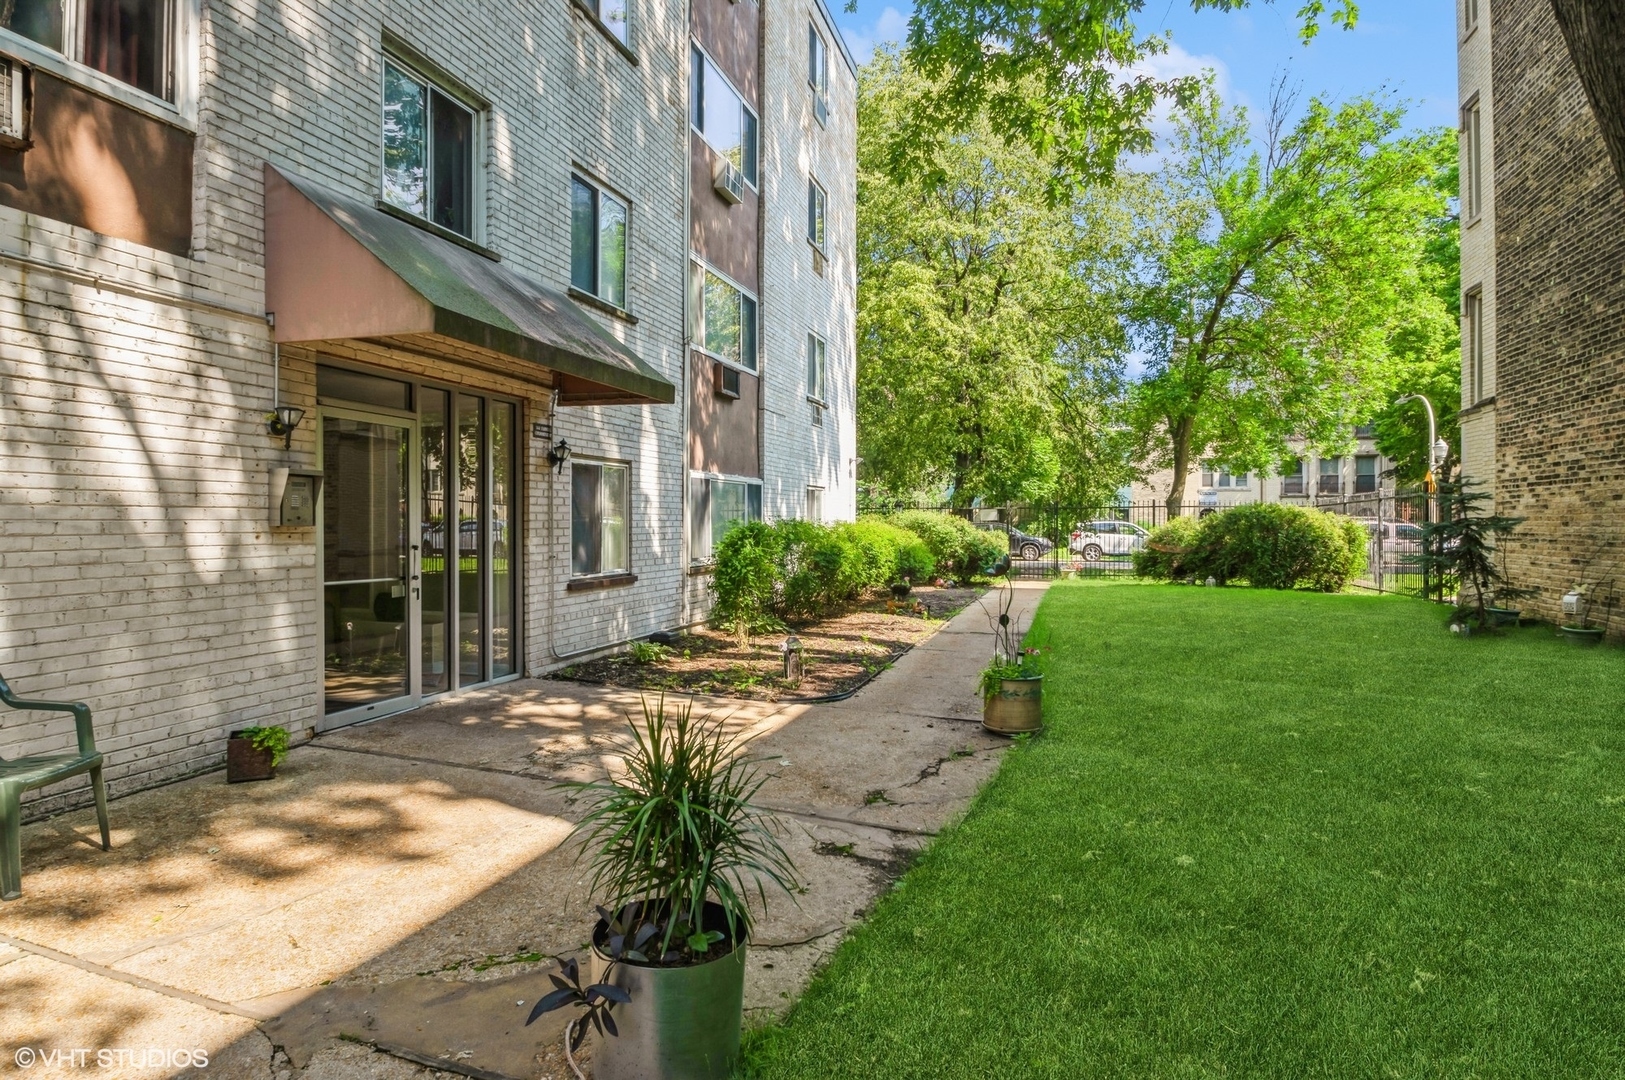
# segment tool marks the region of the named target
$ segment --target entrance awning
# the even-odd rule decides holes
[[[266,309],[275,313],[275,340],[286,343],[357,339],[378,340],[460,364],[501,357],[535,364],[535,383],[557,387],[561,405],[669,404],[675,401],[676,387],[563,294],[510,271],[494,259],[401,220],[370,205],[266,165]]]

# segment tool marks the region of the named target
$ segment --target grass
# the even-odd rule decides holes
[[[1463,640],[1444,631],[1444,610],[1405,598],[1072,582],[1051,588],[1033,633],[1051,640],[1044,735],[1013,750],[958,825],[943,834],[838,951],[785,1022],[747,1037],[747,1072],[769,1080],[854,1078],[1355,1077],[1625,1077],[1625,651],[1578,649],[1537,628]]]

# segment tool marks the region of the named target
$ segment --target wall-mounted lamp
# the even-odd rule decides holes
[[[556,471],[561,475],[564,466],[571,456],[571,449],[567,442],[561,438],[557,444],[548,451],[548,462],[556,467]]]
[[[285,449],[291,448],[291,435],[303,420],[304,410],[293,406],[279,406],[272,412],[266,415],[267,432],[273,436],[283,437]]]

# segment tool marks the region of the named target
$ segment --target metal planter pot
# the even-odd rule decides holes
[[[609,981],[629,992],[632,1001],[613,1009],[618,1037],[597,1037],[593,1054],[593,1074],[596,1080],[727,1080],[737,1062],[740,1041],[746,946],[742,942],[726,955],[700,965],[667,968],[617,964]],[[706,928],[726,929],[720,906],[706,904]],[[600,973],[609,961],[598,949],[604,932],[602,923],[594,936],[594,960]]]
[[[1002,680],[1000,690],[984,699],[983,726],[988,730],[998,734],[1011,735],[1036,732],[1042,729],[1042,675],[1028,678]]]

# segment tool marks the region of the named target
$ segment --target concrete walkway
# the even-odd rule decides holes
[[[228,786],[218,772],[113,803],[113,852],[96,848],[94,815],[81,811],[24,828],[24,898],[0,906],[0,1073],[10,1073],[19,1048],[36,1052],[30,1077],[100,1075],[231,1078],[423,1077],[448,1068],[467,1076],[568,1077],[558,1046],[564,1015],[523,1027],[555,954],[580,950],[593,920],[586,868],[563,842],[578,815],[557,780],[598,778],[625,744],[625,714],[640,711],[637,694],[528,679],[325,736],[293,750],[274,782]],[[960,811],[995,768],[1003,741],[981,731],[975,680],[992,647],[985,613],[975,604],[854,697],[838,704],[788,706],[695,699],[750,734],[771,775],[761,796],[789,825],[788,847],[809,886],[802,897],[773,897],[751,947],[746,1004],[755,1013],[782,1008],[931,835]],[[1043,589],[1018,586],[1021,610],[1035,608]],[[96,1051],[106,1051],[131,1067],[99,1067]]]

